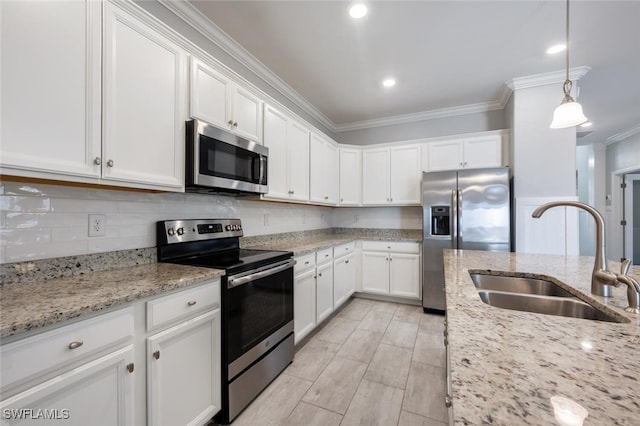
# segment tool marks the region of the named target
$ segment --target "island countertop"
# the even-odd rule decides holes
[[[452,406],[455,424],[534,425],[557,425],[549,397],[562,396],[581,404],[589,413],[583,425],[637,425],[640,418],[640,382],[638,378],[640,357],[640,316],[622,311],[627,306],[626,287],[614,288],[612,298],[606,298],[590,294],[590,284],[594,258],[512,253],[497,253],[463,250],[445,250],[444,261]],[[578,290],[582,299],[607,308],[628,319],[628,323],[615,323],[540,314],[496,308],[482,302],[469,274],[470,269],[531,273],[553,277]],[[640,280],[640,270],[632,267],[631,275]],[[610,261],[610,270],[619,270],[619,264]]]

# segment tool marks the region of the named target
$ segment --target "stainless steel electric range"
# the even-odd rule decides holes
[[[294,352],[293,291],[293,253],[282,251],[254,250],[239,249],[239,239],[243,234],[240,219],[203,219],[199,220],[173,220],[157,222],[158,261],[185,264],[226,270],[221,284],[222,332],[222,408],[215,420],[227,425],[293,360]]]

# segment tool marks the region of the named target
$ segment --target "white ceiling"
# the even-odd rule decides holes
[[[374,125],[382,119],[426,112],[490,110],[502,108],[509,93],[504,83],[514,78],[564,70],[564,53],[553,56],[545,54],[546,47],[565,39],[565,1],[369,1],[369,15],[363,20],[355,21],[347,16],[348,1],[227,1],[189,0],[196,8],[324,115],[323,120],[334,131]],[[581,143],[606,142],[640,131],[640,1],[599,1],[573,0],[571,4],[570,67],[590,66],[591,70],[579,82],[581,103],[588,118],[594,123],[591,134],[582,138]],[[384,89],[380,83],[387,76],[394,76],[399,83],[392,89]],[[559,85],[558,104],[563,99]]]

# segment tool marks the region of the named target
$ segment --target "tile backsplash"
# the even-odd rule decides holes
[[[157,193],[74,187],[5,181],[0,183],[0,264],[39,259],[151,247],[155,246],[155,222],[159,220],[194,218],[242,218],[245,236],[252,236],[338,227],[412,229],[420,229],[419,207],[359,208],[346,209],[253,200],[247,198],[185,193]],[[102,237],[88,237],[88,214],[106,215],[106,235]]]

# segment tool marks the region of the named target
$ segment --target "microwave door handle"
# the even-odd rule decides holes
[[[260,155],[259,160],[259,184],[262,185],[263,180],[265,177],[266,170],[267,164],[267,157],[262,155]]]
[[[231,278],[228,280],[227,287],[229,289],[245,284],[249,282],[263,278],[281,272],[294,266],[296,262],[295,259],[291,259],[283,263],[278,266],[271,268],[247,275],[237,278]]]

